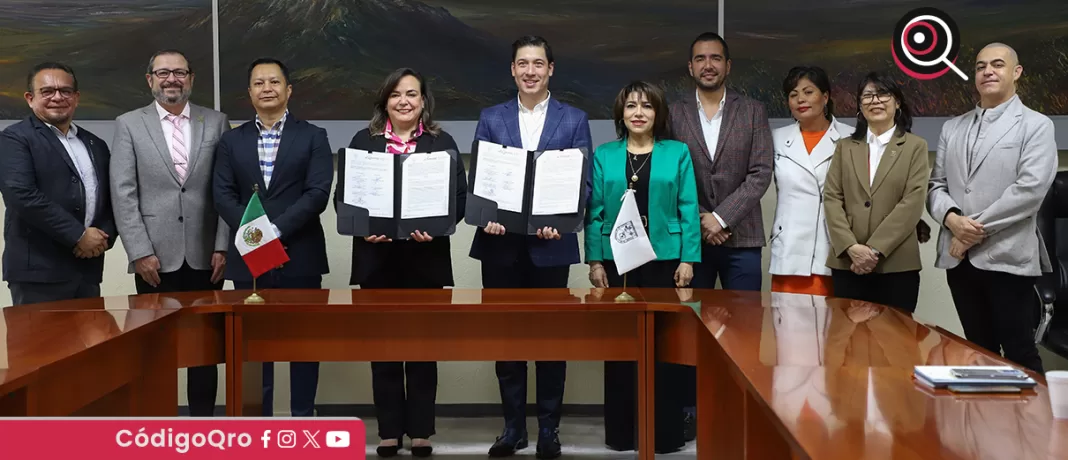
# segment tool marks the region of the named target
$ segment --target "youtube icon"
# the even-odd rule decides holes
[[[347,431],[328,431],[326,434],[326,446],[332,448],[348,448],[350,444],[350,433]]]

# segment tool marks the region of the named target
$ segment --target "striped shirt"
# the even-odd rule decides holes
[[[387,153],[394,154],[409,154],[414,153],[418,142],[418,138],[424,133],[424,127],[421,120],[416,130],[407,141],[402,140],[398,135],[394,133],[391,121],[387,120],[383,134],[386,139],[387,143],[386,147]]]
[[[269,187],[276,157],[278,152],[283,128],[288,115],[288,109],[282,116],[272,127],[268,128],[261,122],[259,115],[256,116],[255,121],[260,133],[258,140],[259,163],[264,179],[264,186]]]

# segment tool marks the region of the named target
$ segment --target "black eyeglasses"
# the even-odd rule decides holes
[[[892,97],[892,94],[888,92],[880,92],[878,93],[865,93],[861,95],[861,100],[862,104],[873,104],[876,99],[880,102],[884,103],[890,101]]]
[[[188,70],[182,69],[157,69],[152,72],[152,74],[161,79],[165,79],[172,75],[179,79],[183,79],[192,73]]]
[[[46,99],[51,99],[57,94],[61,95],[61,99],[69,99],[75,94],[76,90],[72,87],[62,87],[58,88],[48,87],[43,87],[38,90],[40,96]]]

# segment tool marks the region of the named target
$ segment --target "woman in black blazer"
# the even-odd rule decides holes
[[[398,154],[425,153],[458,149],[453,139],[432,120],[433,98],[423,77],[412,69],[402,68],[389,75],[378,93],[369,127],[356,133],[348,148]],[[378,456],[391,457],[398,453],[403,436],[407,434],[412,440],[411,454],[418,457],[427,457],[433,452],[428,438],[434,434],[437,370],[435,362],[372,362],[374,402],[378,418],[380,443],[377,449]],[[411,234],[411,239],[394,241],[384,236],[354,237],[353,244],[351,284],[367,289],[441,288],[454,285],[449,237],[432,237],[424,232],[416,231]],[[463,220],[467,187],[465,168],[459,161],[456,173],[456,222]],[[335,194],[335,206],[342,195],[344,174],[340,173]]]

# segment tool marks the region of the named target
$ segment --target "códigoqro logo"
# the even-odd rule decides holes
[[[74,419],[52,418],[0,418],[0,443],[11,458],[79,458],[87,455],[105,457],[110,460],[157,459],[245,459],[266,460],[298,458],[310,460],[362,460],[366,458],[365,446],[366,432],[363,422],[354,418],[217,418],[213,419],[163,418],[134,419],[130,418]],[[62,436],[63,442],[55,442],[57,435]]]
[[[961,38],[955,21],[946,13],[936,8],[925,7],[912,10],[905,14],[896,25],[891,42],[891,52],[896,65],[908,75],[916,79],[927,80],[938,78],[952,70],[964,80],[968,80],[968,76],[955,65],[961,45]]]

